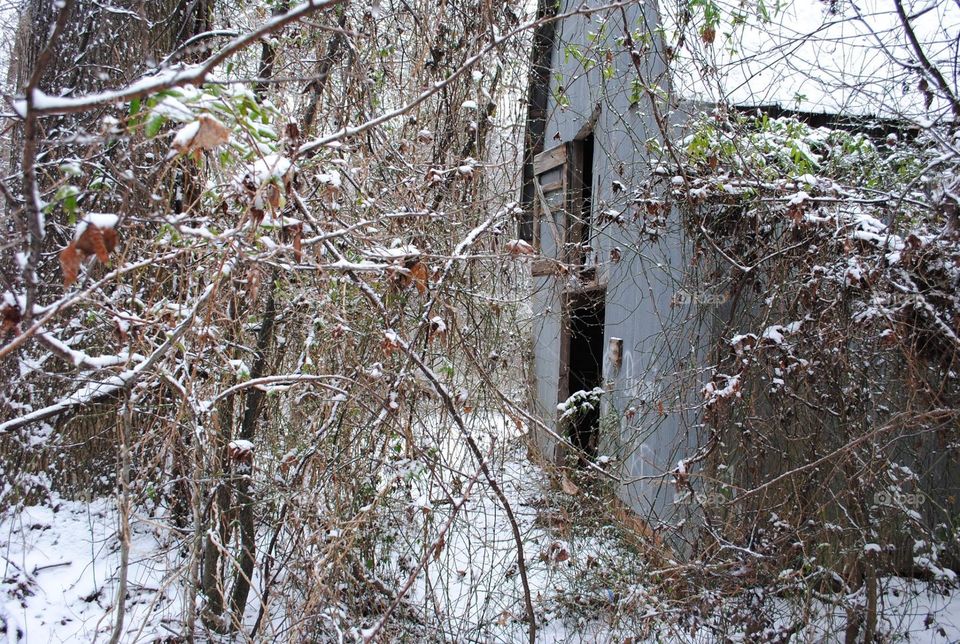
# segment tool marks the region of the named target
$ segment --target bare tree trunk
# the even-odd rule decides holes
[[[229,543],[230,529],[229,518],[231,495],[227,481],[229,472],[228,447],[227,437],[231,435],[234,424],[234,403],[232,398],[226,398],[217,405],[216,419],[214,424],[210,463],[208,469],[213,485],[213,496],[209,513],[209,520],[197,525],[197,529],[205,533],[202,570],[200,586],[205,599],[202,619],[205,626],[219,632],[224,626],[222,619],[225,605],[224,594],[224,581],[221,568],[222,550]],[[236,298],[232,298],[228,308],[229,323],[226,330],[230,345],[235,341],[237,310]]]
[[[266,95],[269,88],[269,81],[272,77],[276,58],[276,51],[272,39],[263,39],[261,46],[261,56],[259,72],[259,77],[254,89],[255,94],[258,100],[262,100]],[[284,13],[289,9],[289,0],[284,0],[273,8],[272,15],[275,17]]]
[[[314,124],[322,96],[328,81],[331,69],[336,60],[343,45],[344,37],[343,32],[337,31],[329,39],[325,53],[318,61],[314,78],[310,81],[305,90],[310,92],[310,97],[302,121],[302,128],[304,136],[308,136],[313,132]],[[346,26],[346,11],[341,6],[338,10],[338,27],[342,29]]]
[[[117,425],[121,456],[121,486],[118,512],[120,548],[120,563],[118,587],[114,607],[116,614],[113,632],[109,644],[116,644],[120,641],[124,627],[130,545],[130,516],[131,512],[130,485],[130,453],[128,439],[128,431],[131,424],[133,406],[137,397],[132,394],[127,397],[125,408],[119,416]]]
[[[241,624],[250,588],[250,583],[256,560],[254,501],[252,486],[253,464],[249,463],[237,467],[236,497],[239,508],[240,547],[239,566],[236,573],[231,599],[231,608],[233,615],[233,626],[238,629]],[[250,372],[251,379],[259,378],[265,374],[268,352],[272,342],[276,317],[276,287],[277,274],[275,268],[270,277],[270,290],[258,336],[255,361]],[[264,393],[261,389],[252,388],[247,391],[245,402],[245,408],[239,434],[241,440],[254,441]]]

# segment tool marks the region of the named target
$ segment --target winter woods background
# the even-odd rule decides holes
[[[660,25],[618,24],[624,4],[413,0],[285,2],[32,0],[10,7],[2,191],[5,213],[0,261],[0,510],[4,511],[0,629],[9,639],[334,640],[700,639],[887,638],[910,628],[938,638],[940,595],[955,584],[958,300],[956,18],[936,3],[816,6],[817,25],[794,27],[794,8],[695,2],[660,6]],[[518,238],[530,47],[539,25],[576,22],[598,37],[557,45],[568,59],[610,81],[644,56],[662,56],[683,73],[630,85],[656,111],[662,131],[630,143],[649,152],[648,180],[623,187],[622,210],[596,233],[644,224],[628,252],[656,257],[663,226],[680,230],[695,248],[683,292],[727,294],[689,313],[714,329],[702,381],[682,392],[704,441],[661,481],[689,493],[690,524],[655,526],[619,504],[617,454],[535,467],[524,436],[542,423],[529,405],[529,275],[532,247]],[[788,108],[811,111],[830,95],[834,115],[884,118],[817,124],[737,109],[771,102],[758,86],[722,79],[761,78],[744,61],[790,61],[801,84],[789,86]],[[873,66],[811,60],[796,47],[849,41],[823,24],[855,29]],[[689,98],[711,103],[677,136],[670,127]],[[638,405],[621,413],[654,426],[663,405]],[[658,346],[673,351],[686,340],[666,333]],[[572,79],[554,78],[556,103]]]
[[[443,525],[461,510],[455,499],[481,479],[502,496],[477,419],[523,400],[520,386],[488,386],[518,368],[521,348],[515,320],[519,273],[510,255],[520,111],[503,97],[521,88],[525,17],[520,7],[319,2],[303,4],[37,2],[25,7],[11,70],[18,116],[12,128],[8,211],[4,310],[4,506],[119,494],[121,509],[120,547],[126,565],[132,516],[150,516],[164,545],[183,552],[165,592],[191,608],[178,629],[259,632],[287,613],[286,637],[309,639],[351,629],[358,614],[393,614],[404,580],[420,571],[419,553],[443,551]],[[399,561],[387,544],[400,537],[423,542]],[[434,521],[429,506],[437,499],[450,505],[449,517]],[[122,601],[130,586],[121,580],[107,602]],[[246,616],[253,581],[260,608]],[[115,606],[117,636],[124,629],[122,607]],[[411,522],[421,525],[414,533],[396,531]]]

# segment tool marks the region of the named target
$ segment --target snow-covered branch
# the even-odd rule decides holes
[[[286,26],[318,10],[325,10],[344,2],[344,0],[306,0],[287,11],[272,18],[256,29],[236,37],[222,47],[219,51],[200,63],[159,71],[151,76],[144,77],[123,88],[76,97],[54,96],[47,94],[32,86],[26,98],[14,101],[14,107],[21,116],[69,114],[144,98],[164,90],[190,85],[200,86],[215,69],[233,55]],[[61,15],[69,13],[64,10]]]
[[[216,280],[209,284],[180,323],[170,332],[159,346],[137,365],[132,368],[98,381],[90,381],[67,396],[48,406],[0,424],[0,432],[6,432],[73,411],[83,406],[106,399],[133,386],[157,364],[191,327],[200,310],[216,292],[220,282]]]

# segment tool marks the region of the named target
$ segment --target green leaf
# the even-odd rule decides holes
[[[60,164],[60,171],[66,176],[73,177],[81,176],[83,172],[78,161],[74,160]]]
[[[763,0],[758,0],[758,4],[757,6],[761,17],[764,22],[769,23],[770,21],[770,15]]]
[[[158,115],[154,115],[147,123],[145,130],[145,135],[149,138],[155,137],[167,120],[166,116]]]
[[[72,197],[75,204],[76,200],[76,197],[79,193],[79,189],[75,186],[68,184],[60,187],[57,191],[54,197],[54,202],[62,202]]]
[[[75,194],[71,194],[66,197],[63,202],[63,207],[68,216],[72,215],[76,212],[77,208],[77,198]]]
[[[644,87],[640,80],[636,78],[632,80],[631,84],[629,100],[631,105],[638,104],[643,95]]]
[[[130,104],[129,111],[129,116],[135,116],[140,111],[141,107],[141,100],[137,98],[132,100]]]
[[[260,138],[265,139],[270,141],[274,141],[278,140],[276,133],[269,129],[261,128],[257,128],[256,133]]]

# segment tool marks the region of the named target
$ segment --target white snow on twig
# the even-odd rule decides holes
[[[145,95],[192,81],[201,82],[205,72],[203,64],[197,64],[162,70],[153,75],[141,78],[126,87],[116,90],[94,93],[78,97],[53,96],[38,89],[33,90],[31,97],[33,109],[46,112],[76,111],[101,105],[122,102],[134,96]],[[15,111],[23,118],[26,114],[26,100],[20,99],[13,102]]]
[[[740,376],[736,375],[732,376],[724,374],[717,374],[717,378],[722,378],[725,384],[721,387],[718,382],[713,381],[706,384],[702,390],[707,406],[711,405],[721,400],[741,396],[740,389]]]
[[[418,256],[421,252],[416,245],[410,244],[389,248],[378,246],[365,251],[363,253],[369,257],[385,260],[390,259],[399,259]]]
[[[38,335],[45,343],[49,345],[59,354],[67,358],[76,366],[97,369],[126,364],[130,362],[141,362],[145,359],[143,355],[135,354],[131,355],[125,347],[119,354],[110,355],[92,356],[82,351],[74,349],[61,341],[50,333],[43,332]]]

